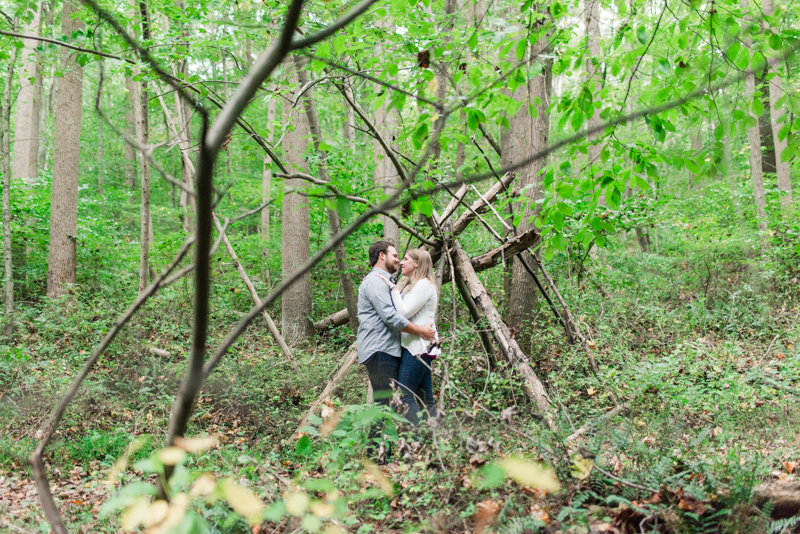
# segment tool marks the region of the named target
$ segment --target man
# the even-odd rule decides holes
[[[360,285],[358,293],[358,314],[359,324],[357,336],[358,361],[366,367],[376,403],[389,406],[392,394],[391,385],[397,380],[401,356],[401,332],[410,333],[432,341],[435,335],[432,323],[425,326],[412,325],[408,319],[398,314],[392,302],[390,289],[384,281],[375,275],[377,273],[389,278],[397,269],[399,262],[397,251],[392,243],[385,241],[378,241],[369,248],[369,260],[372,270],[364,279]]]

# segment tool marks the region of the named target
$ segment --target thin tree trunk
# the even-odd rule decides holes
[[[778,122],[780,111],[777,106],[778,100],[783,96],[782,79],[778,69],[780,61],[773,57],[768,59],[769,69],[775,76],[767,82],[769,94],[769,109],[771,120],[771,126],[776,162],[776,172],[778,189],[781,194],[780,201],[782,213],[784,217],[788,216],[793,205],[792,190],[789,161],[782,161],[782,155],[787,146],[787,137],[780,139],[779,133],[780,129]],[[762,0],[762,9],[765,16],[770,17],[774,14],[774,5],[773,0]]]
[[[756,120],[756,125],[747,128],[750,147],[750,171],[753,188],[758,224],[758,229],[761,241],[762,249],[766,248],[767,217],[766,212],[766,201],[763,176],[760,132],[757,119],[750,110],[752,100],[756,96],[755,75],[752,71],[748,71],[745,78],[746,114]],[[748,10],[748,0],[740,0],[740,5],[743,11]],[[750,41],[745,38],[745,45],[750,48]]]
[[[600,47],[599,41],[600,37],[600,0],[584,0],[585,29],[587,39],[588,57],[586,61],[586,72],[589,79],[588,84],[593,96],[597,97],[602,87],[602,81],[597,75],[597,66],[594,62],[601,62]],[[603,146],[592,142],[601,134],[597,133],[592,133],[587,136],[590,143],[588,150],[590,163],[600,165],[599,157]],[[599,110],[594,110],[593,114],[588,121],[588,129],[591,130],[599,126],[602,122],[599,116]]]
[[[334,249],[336,264],[346,306],[348,310],[350,326],[354,335],[358,332],[357,304],[357,298],[350,272],[344,242],[340,242]],[[311,89],[309,89],[303,98],[303,102],[314,148],[319,159],[318,170],[320,178],[325,181],[330,181],[326,153],[320,147],[322,140],[322,136]],[[335,237],[341,230],[339,215],[336,210],[327,208],[328,221],[331,235]],[[305,60],[300,56],[295,56],[295,66],[298,72],[298,77],[301,85],[305,86],[308,82],[308,77],[305,70]]]
[[[12,170],[13,176],[30,184],[38,177],[38,162],[40,115],[42,94],[42,75],[38,56],[35,50],[40,43],[33,40],[23,39],[19,81],[21,86],[17,97],[13,165]],[[30,24],[24,27],[23,33],[31,35],[40,35],[42,26],[42,4],[36,4],[34,17]]]
[[[55,105],[55,138],[51,200],[50,234],[48,264],[47,295],[51,298],[58,298],[66,292],[66,285],[76,283],[77,212],[82,100],[83,69],[75,60],[75,52],[62,47],[60,55],[61,70],[66,74],[61,78]],[[63,5],[61,33],[70,36],[85,25],[81,20],[71,18],[78,9],[77,0],[67,0]]]
[[[228,83],[228,71],[225,51],[222,52],[222,72],[224,97],[226,102],[230,99],[230,91]],[[230,145],[228,145],[225,150],[226,168],[226,175],[229,179],[233,174],[232,163],[232,158],[231,154],[232,150]]]
[[[523,104],[521,109],[509,120],[509,128],[502,132],[501,139],[502,150],[501,163],[503,167],[515,164],[532,154],[546,149],[549,143],[549,118],[547,111],[549,92],[547,86],[549,78],[545,71],[551,68],[549,62],[545,62],[544,72],[514,90],[513,99]],[[509,327],[520,330],[517,339],[523,351],[530,351],[532,320],[536,313],[537,293],[536,287],[530,283],[529,275],[520,261],[512,262],[510,282],[507,293],[506,319]],[[525,205],[522,219],[518,228],[519,232],[524,233],[534,225],[530,220],[540,210],[540,204],[535,203],[542,195],[543,169],[547,162],[543,159],[532,162],[517,171],[521,188],[532,201]],[[529,110],[532,105],[539,111],[537,117],[532,117]],[[506,60],[515,65],[516,58],[513,53]],[[528,252],[524,252],[521,257],[531,264]],[[535,50],[528,50],[529,54],[536,54]]]
[[[302,179],[285,179],[284,184],[285,192],[282,209],[282,276],[287,276],[301,267],[310,258],[310,219],[308,199],[297,192],[306,185]],[[303,341],[313,334],[313,326],[309,318],[312,311],[312,300],[310,280],[310,273],[306,272],[299,280],[285,291],[282,296],[282,334],[290,346]],[[300,105],[293,108],[288,104],[284,106],[284,124],[290,124],[294,127],[284,135],[283,142],[287,165],[289,172],[308,172],[308,167],[305,157],[309,133],[307,118]],[[291,73],[292,81],[297,86],[298,72],[293,68]]]
[[[136,128],[136,122],[134,110],[136,103],[136,82],[129,78],[126,78],[126,87],[128,99],[125,115],[126,125],[125,133],[129,136],[135,136]],[[135,148],[128,143],[124,143],[123,153],[125,162],[124,167],[124,171],[125,185],[133,192],[136,186],[136,166],[137,154]],[[136,199],[132,195],[131,199],[132,203]]]
[[[266,202],[269,198],[271,193],[271,182],[272,176],[271,161],[268,155],[265,154],[263,158],[262,183],[262,202]],[[277,96],[273,96],[267,103],[267,116],[268,140],[271,145],[274,141],[274,125],[276,116],[277,100]],[[261,213],[261,232],[264,240],[269,243],[270,211],[269,205]],[[265,245],[264,250],[264,256],[267,257],[269,252],[269,247]]]
[[[373,140],[374,184],[382,188],[385,194],[390,194],[400,182],[400,178],[378,140]],[[394,140],[396,128],[396,116],[388,107],[386,101],[382,105],[374,110],[374,124],[388,144],[390,148],[394,148]],[[384,239],[399,246],[400,231],[394,220],[387,216],[383,216],[384,234]],[[375,50],[376,56],[380,57],[383,53],[383,47],[379,40]],[[385,29],[385,21],[381,18],[375,23],[378,28]],[[376,84],[374,89],[377,93],[387,90],[381,86]]]
[[[15,65],[17,57],[17,48],[12,46],[10,57],[7,61],[7,68],[2,101],[0,105],[0,171],[3,175],[2,213],[3,235],[4,279],[5,328],[6,335],[11,335],[13,330],[14,295],[13,290],[12,250],[10,221],[11,174],[10,151],[10,116],[11,96]]]
[[[345,120],[343,124],[343,129],[344,137],[347,142],[350,152],[354,154],[356,152],[355,125],[355,120],[354,111],[345,105]],[[352,87],[348,81],[343,83],[346,92],[348,93],[348,98],[355,103],[355,99]]]
[[[149,250],[152,239],[152,225],[150,205],[150,166],[147,158],[139,156],[140,167],[141,201],[139,282],[138,289],[140,295],[147,288],[149,276]],[[146,81],[142,81],[136,87],[134,110],[137,142],[142,149],[147,150],[149,141],[149,95]],[[144,2],[138,1],[141,17],[142,35],[145,40],[150,40],[149,27],[149,20]]]
[[[52,115],[53,109],[54,92],[56,86],[54,76],[55,68],[51,65],[48,79],[48,87],[45,91],[44,78],[42,81],[42,104],[39,115],[39,145],[37,161],[37,168],[46,172],[48,169],[48,147],[51,146],[50,137],[47,131],[47,119],[48,115]],[[44,14],[44,24],[42,28],[42,35],[47,37],[51,36],[53,29],[53,22],[55,7],[52,2],[43,4]]]

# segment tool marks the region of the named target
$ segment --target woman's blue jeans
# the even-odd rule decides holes
[[[408,408],[407,419],[415,425],[419,424],[419,413],[421,409],[426,411],[429,417],[436,417],[432,385],[432,374],[431,369],[434,358],[422,355],[418,357],[411,354],[407,349],[403,348],[398,376],[398,380],[403,394],[403,402]]]

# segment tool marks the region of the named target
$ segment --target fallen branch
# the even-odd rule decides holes
[[[452,246],[454,267],[456,271],[463,279],[470,297],[487,320],[503,356],[510,363],[523,379],[522,384],[523,390],[530,401],[535,402],[541,412],[551,418],[551,404],[543,385],[534,372],[526,356],[522,351],[510,332],[471,265],[468,257],[457,241]]]
[[[292,435],[291,440],[295,440],[301,428],[308,425],[311,417],[322,402],[330,396],[335,388],[343,381],[345,377],[357,360],[358,356],[357,346],[354,342],[349,348],[343,359],[338,372],[334,376],[328,383],[314,403],[313,403],[295,431]]]
[[[600,422],[608,419],[618,414],[630,405],[630,401],[618,405],[613,409],[598,417],[598,418],[583,425],[570,435],[564,440],[568,443],[576,440],[594,427]]]
[[[261,301],[249,277],[241,263],[226,234],[216,215],[212,215],[215,224],[222,238],[222,240],[244,284],[248,290],[252,299],[256,305],[260,305]],[[271,334],[279,346],[282,352],[292,366],[293,370],[299,373],[300,371],[299,367],[289,348],[277,327],[265,309],[262,309],[261,314],[264,319]]]

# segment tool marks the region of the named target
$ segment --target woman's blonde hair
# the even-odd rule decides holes
[[[413,287],[420,279],[427,279],[436,287],[435,277],[432,258],[428,252],[422,249],[411,249],[407,251],[406,255],[417,262],[418,264],[413,274],[409,277],[405,277],[398,283],[398,289],[402,292]]]

